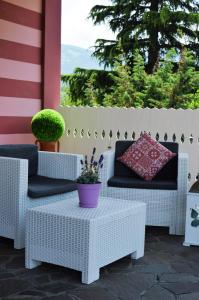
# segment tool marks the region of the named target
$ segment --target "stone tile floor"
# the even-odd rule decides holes
[[[106,267],[101,269],[100,279],[94,283],[89,285],[85,285],[81,284],[81,276],[80,272],[56,266],[45,264],[35,269],[27,270],[24,267],[24,250],[13,250],[13,242],[7,239],[0,238],[0,299],[55,300],[157,300],[178,300],[199,300],[199,247],[182,247],[183,237],[168,235],[167,229],[150,227],[152,228],[147,228],[146,239],[145,256],[137,261],[131,261],[129,256],[111,264]]]

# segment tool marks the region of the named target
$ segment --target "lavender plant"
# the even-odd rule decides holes
[[[102,154],[97,162],[95,159],[96,148],[93,148],[92,155],[90,161],[88,161],[88,157],[89,156],[85,155],[84,160],[81,160],[82,170],[81,174],[77,179],[77,183],[86,184],[93,184],[101,182],[99,180],[100,170],[103,166],[103,160],[104,158]]]

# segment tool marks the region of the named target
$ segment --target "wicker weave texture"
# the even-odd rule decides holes
[[[104,153],[104,166],[101,175],[101,179],[103,187],[102,192],[102,196],[108,197],[119,198],[125,200],[134,200],[146,203],[147,205],[147,210],[146,225],[158,226],[162,226],[169,227],[170,234],[176,234],[183,235],[185,230],[185,222],[186,200],[187,196],[188,176],[188,155],[183,153],[179,153],[178,170],[178,186],[177,190],[164,190],[142,189],[122,188],[108,187],[107,184],[108,179],[114,175],[114,163],[115,153],[112,151],[108,151]]]
[[[27,196],[28,186],[28,161],[23,159],[19,159],[3,157],[0,157],[0,236],[14,239],[14,247],[21,250],[25,245],[25,215],[27,208],[35,207],[37,206],[59,201],[70,197],[77,194],[77,192],[68,193],[34,199]],[[83,156],[70,154],[43,152],[39,152],[39,165],[38,174],[40,175],[57,178],[76,179],[80,173],[80,160]]]
[[[125,201],[109,198],[100,198],[98,207],[94,209],[90,209],[80,208],[78,204],[78,197],[73,197],[68,201],[62,201],[28,210],[27,216],[26,239],[26,268],[32,268],[40,264],[41,261],[68,267],[82,272],[82,282],[87,284],[99,279],[99,269],[103,266],[108,264],[120,258],[132,253],[132,258],[138,258],[144,255],[145,220],[146,212],[146,205],[143,203],[129,201]]]

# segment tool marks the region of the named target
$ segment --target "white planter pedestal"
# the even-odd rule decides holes
[[[199,246],[199,225],[197,226],[193,226],[193,221],[197,223],[199,224],[199,221],[197,222],[199,219],[199,193],[188,193],[187,201],[186,216],[186,221],[185,236],[185,240],[183,244],[184,246],[197,245]]]

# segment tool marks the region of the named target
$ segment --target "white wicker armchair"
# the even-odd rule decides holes
[[[147,214],[146,225],[155,226],[162,226],[169,227],[169,234],[183,235],[185,228],[185,219],[186,203],[188,180],[188,155],[183,153],[179,153],[178,158],[178,167],[177,190],[167,190],[149,189],[129,188],[125,188],[111,187],[107,185],[107,181],[114,175],[114,169],[115,151],[108,151],[103,154],[104,156],[104,166],[101,173],[101,179],[103,187],[102,190],[102,195],[104,196],[123,199],[128,200],[134,200],[144,202],[147,204]]]
[[[38,206],[54,202],[68,198],[75,194],[76,191],[34,199],[29,197],[27,193],[28,191],[28,159],[23,159],[4,157],[0,157],[0,236],[6,237],[14,240],[14,247],[19,250],[25,246],[25,213],[27,208]],[[59,153],[43,152],[38,151],[38,175],[73,180],[79,176],[81,169],[80,163],[81,155]]]

